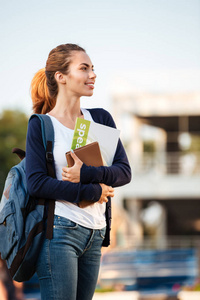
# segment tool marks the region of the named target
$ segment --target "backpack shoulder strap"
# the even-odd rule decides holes
[[[40,114],[33,114],[30,118],[36,117],[40,118],[43,143],[46,153],[46,161],[47,165],[48,175],[54,178],[56,177],[55,175],[55,171],[53,165],[53,158],[54,138],[54,130],[53,125],[51,119],[48,115]],[[52,239],[53,235],[53,223],[54,219],[55,201],[54,199],[48,199],[48,214],[47,225],[46,238],[48,239]]]
[[[47,142],[50,141],[52,142],[52,151],[53,153],[54,141],[54,130],[53,125],[51,119],[48,115],[42,114],[34,114],[29,118],[31,119],[36,116],[37,117],[39,118],[41,123],[41,127],[43,143],[45,150],[47,150]]]

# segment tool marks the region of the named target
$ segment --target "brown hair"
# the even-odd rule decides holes
[[[58,86],[54,76],[57,71],[58,71],[66,75],[69,71],[69,67],[73,53],[73,51],[81,51],[86,52],[83,48],[75,44],[64,44],[56,47],[50,52],[46,63],[46,67],[38,71],[33,78],[31,84],[31,94],[33,105],[33,113],[39,113],[44,114],[52,110],[56,103],[56,99],[58,92]]]

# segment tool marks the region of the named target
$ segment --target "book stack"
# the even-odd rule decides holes
[[[113,160],[116,150],[120,132],[118,129],[110,127],[97,123],[86,120],[81,118],[77,118],[71,148],[74,152],[79,158],[82,162],[89,166],[93,166],[98,167],[103,165],[110,166],[112,165]],[[69,167],[73,166],[74,162],[69,150],[66,154],[67,163]]]

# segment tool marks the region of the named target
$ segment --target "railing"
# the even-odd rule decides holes
[[[200,236],[183,236],[185,235],[179,236],[175,235],[171,236],[163,236],[158,238],[152,237],[144,237],[143,240],[138,241],[133,235],[127,235],[124,239],[124,247],[138,250],[153,249],[180,249],[191,248],[200,249]]]
[[[196,248],[200,247],[200,237],[198,236],[166,236],[168,237],[159,238],[159,240],[158,241],[154,239],[153,240],[149,238],[144,238],[142,245],[141,243],[141,248],[146,249],[152,248],[159,249],[171,249],[175,248],[177,249],[192,248]]]
[[[170,174],[193,175],[200,175],[200,153],[198,152],[185,153],[177,152],[172,152],[168,153],[162,152],[157,153],[149,154],[151,153],[145,153],[140,157],[133,157],[130,159],[132,168],[134,173],[139,174],[147,173],[151,172],[162,174]]]

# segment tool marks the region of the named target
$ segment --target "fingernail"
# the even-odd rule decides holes
[[[74,153],[73,149],[71,149],[71,152]]]

